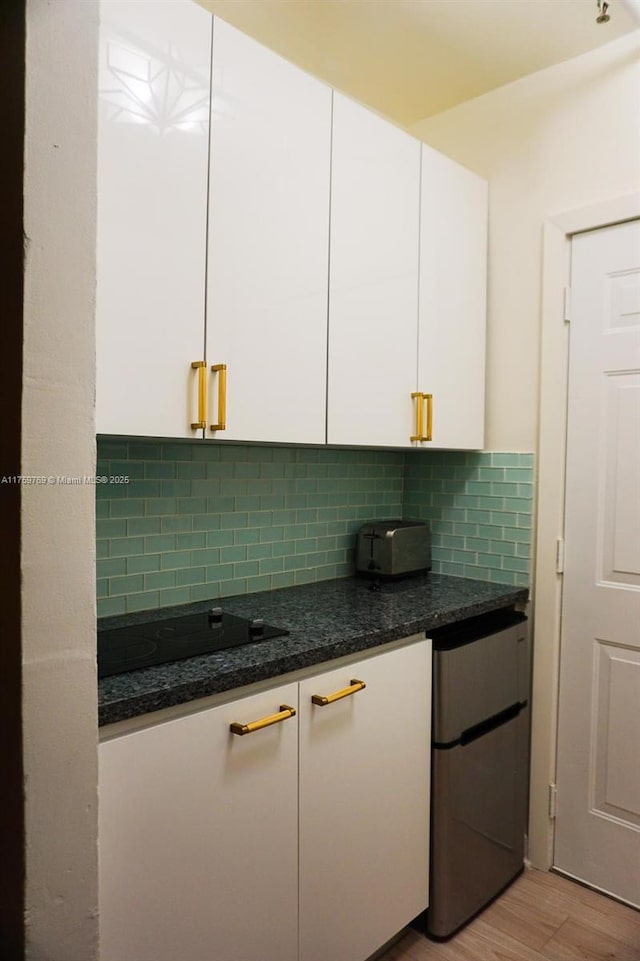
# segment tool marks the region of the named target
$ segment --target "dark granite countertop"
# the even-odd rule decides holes
[[[233,597],[218,601],[229,613],[259,618],[289,630],[288,635],[228,650],[103,678],[98,684],[99,722],[102,726],[281,675],[465,619],[527,600],[528,589],[443,575],[429,574],[381,586],[380,590],[371,590],[371,582],[356,577]],[[99,626],[113,628],[210,609],[214,599],[187,605],[101,619]]]

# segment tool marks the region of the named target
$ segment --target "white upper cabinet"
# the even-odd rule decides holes
[[[183,437],[196,435],[189,425],[195,418],[195,375],[190,363],[203,357],[211,38],[212,16],[195,3],[139,2],[132,0],[101,0],[98,144],[97,322],[97,432]]]
[[[214,24],[213,81],[209,209],[209,250],[207,292],[207,364],[227,366],[226,430],[211,431],[210,424],[219,422],[220,382],[210,381],[207,437],[295,443],[325,442],[327,291],[331,123],[331,89],[217,18]]]
[[[370,111],[339,94],[334,93],[331,206],[328,413],[327,439],[329,443],[408,446],[414,420],[412,394],[417,388],[418,271],[420,191],[420,142]]]
[[[432,440],[421,447],[476,449],[484,446],[484,412],[488,188],[486,181],[427,146],[422,145],[422,166],[418,367],[418,390],[431,397]],[[427,404],[425,400],[423,423],[426,434]]]
[[[327,441],[333,444],[474,449],[484,446],[484,414],[487,241],[487,182],[337,92],[334,96],[331,199]]]
[[[487,230],[487,184],[483,180],[304,72],[193,3],[168,0],[101,0],[98,154],[97,315],[97,429],[99,433],[267,442],[473,449],[483,447]]]

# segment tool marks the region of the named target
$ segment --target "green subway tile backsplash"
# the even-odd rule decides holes
[[[101,485],[97,491],[99,510],[98,536],[100,593],[97,612],[103,615],[293,585],[352,573],[354,535],[364,518],[402,516],[404,457],[402,452],[259,447],[250,445],[182,444],[143,441],[115,442],[98,438],[98,454],[102,475],[128,476],[127,484]]]
[[[97,486],[97,574],[99,581],[98,612],[99,616],[281,587],[352,574],[354,535],[363,520],[404,516],[428,520],[433,534],[433,571],[518,585],[529,584],[534,480],[533,454],[318,449],[194,443],[114,441],[98,438],[99,474],[129,477],[128,483]]]
[[[532,453],[511,453],[418,452],[405,456],[403,515],[429,521],[432,533],[433,571],[521,586],[530,585],[530,547],[533,522],[534,462]]]

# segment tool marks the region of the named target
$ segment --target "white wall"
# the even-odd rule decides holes
[[[640,175],[640,30],[587,54],[532,75],[413,126],[412,133],[490,180],[490,251],[488,335],[487,448],[497,450],[535,450],[537,431],[542,244],[542,223],[549,215],[637,191]]]
[[[95,637],[94,487],[47,483],[22,486],[23,681],[26,818],[26,957],[32,961],[91,961],[97,954],[97,731]],[[95,469],[94,382],[95,195],[98,4],[75,0],[27,0],[27,61],[25,163],[25,286],[22,475],[91,476]]]

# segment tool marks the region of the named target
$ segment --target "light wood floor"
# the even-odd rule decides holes
[[[640,961],[640,913],[557,875],[528,869],[503,895],[456,936],[446,943],[431,942],[412,930],[383,954],[378,961]]]

